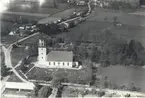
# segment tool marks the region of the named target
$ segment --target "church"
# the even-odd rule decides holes
[[[76,61],[74,61],[73,56],[74,58],[73,53],[72,51],[50,51],[47,55],[47,48],[45,44],[45,41],[41,39],[39,39],[38,55],[38,60],[36,65],[37,67],[46,68],[57,68],[72,69],[79,69],[83,66],[79,65],[80,64]]]

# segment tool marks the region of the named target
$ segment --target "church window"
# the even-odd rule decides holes
[[[54,64],[55,66],[55,61]]]
[[[66,64],[69,66],[69,63]]]
[[[63,64],[64,66],[64,61]]]

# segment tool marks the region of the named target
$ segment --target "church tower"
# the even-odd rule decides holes
[[[40,64],[44,64],[46,60],[47,51],[44,40],[40,39],[39,38],[39,42],[38,53],[38,60]]]

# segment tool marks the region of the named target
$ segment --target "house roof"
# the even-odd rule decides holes
[[[71,51],[72,52],[68,51],[52,51],[48,53],[47,57],[47,61],[64,61],[68,62],[73,61],[73,52]]]

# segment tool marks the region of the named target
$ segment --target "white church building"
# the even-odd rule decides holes
[[[50,51],[47,55],[47,49],[45,45],[45,41],[41,39],[39,39],[38,55],[38,60],[36,65],[37,67],[48,68],[57,68],[72,69],[79,69],[83,66],[79,65],[80,64],[76,61],[73,61],[73,52],[71,51]]]

